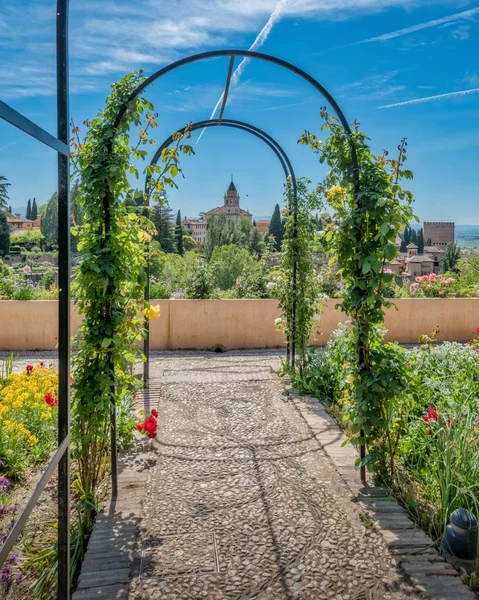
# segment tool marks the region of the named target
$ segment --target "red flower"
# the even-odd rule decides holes
[[[29,364],[27,365],[26,366],[26,372],[28,375],[32,372],[34,368],[33,365]]]
[[[478,332],[479,334],[479,326],[477,329],[476,327],[476,332]]]
[[[48,392],[45,396],[44,398],[46,403],[51,407],[55,406],[58,402],[58,401],[54,396],[52,392]]]
[[[157,422],[156,417],[159,413],[155,410],[152,410],[152,416],[148,417],[145,422],[137,425],[136,428],[140,433],[146,433],[150,439],[156,438],[157,434]]]
[[[40,367],[44,367],[44,362],[42,361],[40,361],[39,364]]]
[[[467,345],[470,345],[471,346],[473,342],[471,341],[469,341],[468,340]]]
[[[432,420],[433,421],[437,422],[438,420],[438,414],[436,408],[432,406],[431,405],[428,409],[427,415],[423,415],[423,419],[428,426]]]

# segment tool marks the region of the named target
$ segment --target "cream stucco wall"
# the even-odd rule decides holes
[[[167,349],[208,349],[220,346],[226,349],[245,348],[270,348],[284,346],[283,335],[276,330],[274,320],[281,315],[275,300],[152,300],[153,305],[159,303],[161,307],[161,318],[151,322],[151,346],[152,350]],[[430,333],[434,327],[440,326],[440,340],[466,341],[472,338],[479,323],[479,298],[469,299],[398,299],[394,301],[397,309],[391,308],[386,311],[385,321],[388,332],[387,339],[405,343],[416,343],[420,335]],[[57,301],[0,301],[0,350],[46,350],[55,348],[57,332]],[[322,333],[315,342],[324,345],[340,321],[346,320],[345,315],[334,307],[339,301],[329,300],[324,310],[320,327]],[[72,334],[81,322],[72,304]]]

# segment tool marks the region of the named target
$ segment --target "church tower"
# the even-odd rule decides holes
[[[224,196],[224,206],[231,209],[234,208],[238,210],[232,210],[226,211],[232,213],[239,212],[239,199],[240,200],[238,192],[232,178],[231,177],[231,182]]]

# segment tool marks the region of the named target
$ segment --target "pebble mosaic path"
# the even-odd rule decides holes
[[[364,525],[349,492],[308,427],[285,393],[283,385],[271,369],[280,366],[274,353],[240,353],[233,355],[175,354],[153,362],[151,387],[145,398],[146,408],[159,410],[159,435],[154,445],[158,460],[145,481],[146,493],[140,530],[139,553],[128,596],[129,600],[319,600],[331,598],[339,600],[393,600],[422,598],[404,579],[380,534]]]

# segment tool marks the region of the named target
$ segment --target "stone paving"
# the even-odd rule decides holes
[[[404,579],[380,534],[364,525],[359,516],[360,510],[304,420],[288,399],[281,382],[271,370],[280,364],[276,353],[249,352],[226,354],[178,353],[152,359],[152,383],[145,399],[146,409],[158,408],[159,414],[159,435],[154,444],[158,456],[156,466],[149,471],[140,534],[140,553],[130,585],[129,600],[248,600],[318,600],[332,598],[339,600],[422,598]]]

